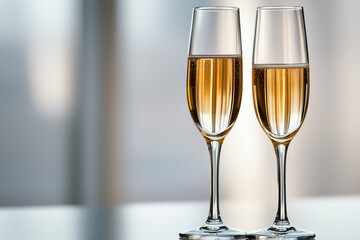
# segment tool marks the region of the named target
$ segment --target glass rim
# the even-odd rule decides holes
[[[301,6],[261,6],[256,8],[258,9],[256,10],[261,11],[281,11],[288,10],[290,11],[301,10],[304,8]]]
[[[238,11],[239,9],[238,7],[226,6],[197,6],[199,7],[194,7],[194,10],[197,11]]]

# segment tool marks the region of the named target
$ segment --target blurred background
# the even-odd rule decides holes
[[[356,73],[360,60],[359,2],[355,0],[298,0],[235,0],[184,0],[178,1],[102,0],[0,0],[0,206],[10,206],[81,204],[117,204],[123,202],[207,200],[209,195],[210,162],[205,142],[193,123],[187,108],[185,87],[188,38],[193,7],[203,5],[232,5],[240,8],[243,46],[244,78],[242,106],[236,123],[223,145],[220,179],[221,185],[221,198],[238,201],[276,201],[276,163],[272,145],[259,126],[252,106],[251,85],[251,61],[256,7],[264,5],[304,5],[310,60],[311,82],[310,104],[305,122],[289,148],[287,169],[288,193],[290,198],[330,195],[360,195],[360,144],[359,137],[360,101],[360,80]]]

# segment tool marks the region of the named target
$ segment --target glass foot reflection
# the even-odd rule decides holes
[[[247,237],[246,233],[240,230],[238,230],[228,227],[224,225],[217,225],[215,226],[207,225],[202,226],[202,227],[186,231],[179,233],[180,239],[181,240],[195,239],[208,240],[215,240],[219,239],[224,240],[243,239]]]
[[[310,240],[315,239],[315,234],[312,232],[307,231],[299,229],[297,229],[294,227],[290,225],[286,226],[280,226],[272,225],[266,230],[260,230],[255,232],[249,233],[249,238],[254,239],[265,239],[292,240]]]

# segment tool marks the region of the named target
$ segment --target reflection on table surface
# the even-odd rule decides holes
[[[208,202],[154,202],[150,203],[125,204],[112,208],[95,208],[75,206],[71,206],[0,208],[0,239],[33,240],[96,240],[100,239],[109,240],[163,240],[178,239],[178,232],[202,225],[207,215],[208,207]],[[289,201],[289,215],[291,223],[297,227],[315,232],[317,240],[360,239],[358,232],[360,228],[360,196],[353,196],[349,197],[321,197]],[[244,203],[228,202],[221,202],[222,217],[225,223],[232,227],[241,229],[248,232],[266,227],[271,224],[275,213],[275,207],[271,204],[266,205],[255,202]]]

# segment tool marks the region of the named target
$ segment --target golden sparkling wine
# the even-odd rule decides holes
[[[305,117],[308,104],[309,94],[309,68],[307,64],[301,65],[254,65],[252,73],[252,81],[253,99],[257,117],[262,127],[271,140],[276,142],[283,143],[290,141],[295,135],[299,129]]]
[[[242,92],[242,58],[237,56],[207,57],[189,57],[188,62],[187,85],[187,96],[189,108],[193,119],[196,125],[203,135],[208,140],[219,140],[224,138],[233,125],[237,117],[240,108]]]

